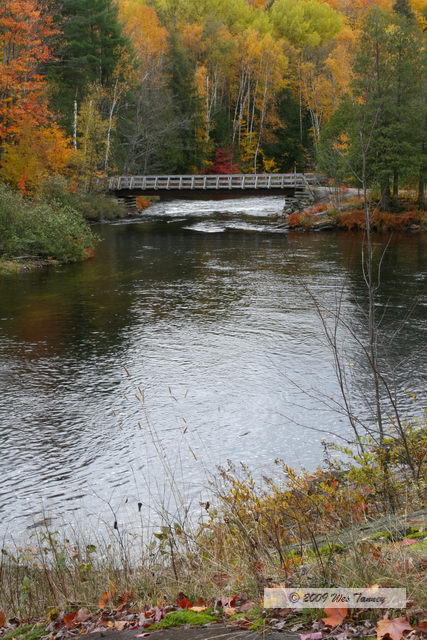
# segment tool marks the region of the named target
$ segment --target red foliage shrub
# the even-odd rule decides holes
[[[371,217],[371,225],[373,230],[378,231],[404,231],[414,224],[420,225],[426,222],[427,218],[426,214],[420,211],[413,210],[398,214],[386,212],[374,211]],[[363,230],[366,228],[364,211],[360,210],[353,210],[340,213],[338,220],[338,227],[349,230]]]
[[[314,205],[306,209],[305,208],[305,213],[312,214],[319,213],[325,211],[329,208],[328,204],[324,203],[319,203],[316,205]]]
[[[305,229],[309,229],[312,225],[313,221],[311,215],[305,212],[303,213],[294,213],[289,215],[287,219],[290,228],[302,227]]]
[[[345,229],[350,230],[357,230],[364,229],[365,225],[364,212],[361,210],[352,210],[350,211],[341,212],[338,219],[338,226]]]
[[[239,166],[233,162],[233,153],[231,148],[217,148],[215,154],[215,158],[212,164],[209,165],[204,172],[205,173],[219,175],[236,174],[240,172]]]

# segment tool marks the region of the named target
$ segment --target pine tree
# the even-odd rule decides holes
[[[116,4],[111,0],[64,0],[59,18],[59,27],[63,34],[61,41],[62,45],[56,53],[56,63],[52,65],[50,74],[56,89],[54,98],[55,106],[63,115],[65,121],[70,127],[72,118],[74,101],[81,103],[91,86],[98,84],[104,87],[109,85],[122,48],[127,44],[121,32]]]
[[[393,11],[404,16],[415,23],[416,18],[409,0],[396,0],[393,6]]]
[[[169,88],[172,93],[175,116],[179,125],[175,164],[175,171],[182,173],[201,165],[203,160],[200,156],[196,136],[197,122],[200,112],[200,107],[195,84],[195,68],[177,33],[172,31],[170,40],[169,63]]]

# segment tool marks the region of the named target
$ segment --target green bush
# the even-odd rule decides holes
[[[83,190],[71,190],[66,179],[61,176],[51,176],[41,187],[39,199],[49,203],[53,202],[63,205],[71,207],[80,213],[87,219],[91,221],[96,221],[108,219],[116,219],[125,217],[127,214],[124,206],[112,198],[96,192],[87,193]]]
[[[51,257],[63,262],[74,262],[82,260],[87,256],[87,250],[95,245],[95,237],[82,215],[69,204],[61,203],[54,201],[50,204],[28,201],[5,184],[0,183],[0,255],[7,257],[29,256],[39,258]]]

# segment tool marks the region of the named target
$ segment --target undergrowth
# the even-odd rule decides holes
[[[425,421],[408,425],[406,446],[392,437],[388,444],[388,475],[386,488],[384,483],[382,453],[373,442],[366,441],[364,455],[346,452],[347,462],[330,456],[328,466],[313,473],[296,472],[278,461],[275,474],[261,482],[255,479],[247,467],[226,467],[212,486],[212,501],[205,506],[198,522],[164,516],[162,525],[154,538],[136,555],[135,551],[141,544],[134,534],[128,534],[119,526],[104,538],[95,534],[70,541],[57,533],[46,530],[36,532],[25,546],[3,548],[0,558],[0,610],[24,620],[44,616],[49,609],[71,610],[79,604],[96,609],[100,594],[107,592],[112,601],[120,593],[132,593],[141,611],[149,602],[174,602],[181,591],[194,600],[214,601],[223,593],[240,594],[259,602],[264,588],[272,582],[304,586],[335,586],[338,575],[341,584],[351,588],[373,585],[406,587],[409,597],[421,607],[427,607],[426,568],[426,517],[408,523],[402,514],[414,512],[425,506],[427,447],[427,431]],[[182,624],[175,612],[163,624]],[[407,465],[406,454],[411,456],[411,469]],[[390,512],[390,495],[394,506]],[[211,621],[207,611],[206,623]]]

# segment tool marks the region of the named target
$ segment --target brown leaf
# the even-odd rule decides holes
[[[130,593],[125,593],[119,598],[118,605],[116,608],[117,611],[122,611],[134,598],[134,593],[132,592]]]
[[[348,614],[348,607],[343,607],[341,608],[325,608],[324,610],[328,617],[321,619],[327,626],[335,627],[341,624]]]
[[[100,608],[104,608],[111,599],[111,593],[109,592],[103,592],[100,597],[99,602],[98,600],[98,605]]]
[[[76,617],[77,617],[77,613],[75,612],[72,613],[67,615],[64,615],[63,620],[64,623],[68,629],[70,629],[74,626]]]
[[[401,640],[405,631],[412,631],[413,628],[405,617],[398,617],[400,618],[391,619],[385,618],[379,621],[376,628],[377,634],[377,640],[380,640],[386,636],[388,636],[393,640]]]
[[[255,603],[253,602],[246,602],[236,608],[236,612],[239,613],[245,613],[251,610],[255,607]]]
[[[6,626],[7,621],[5,613],[2,611],[0,611],[0,628]]]
[[[232,607],[224,607],[224,611],[225,615],[230,616],[232,616],[236,614],[236,609]]]
[[[416,627],[416,630],[424,633],[427,634],[427,620],[421,620]]]
[[[114,624],[114,628],[118,631],[123,631],[126,627],[128,623],[125,621],[115,621]]]
[[[76,621],[83,623],[87,621],[90,617],[91,615],[88,609],[86,608],[81,608],[77,613],[77,617]]]
[[[206,611],[207,611],[207,607],[205,606],[193,606],[188,609],[190,610],[199,613]]]
[[[196,607],[206,607],[207,605],[204,599],[202,598],[200,598],[195,601],[193,606]]]

